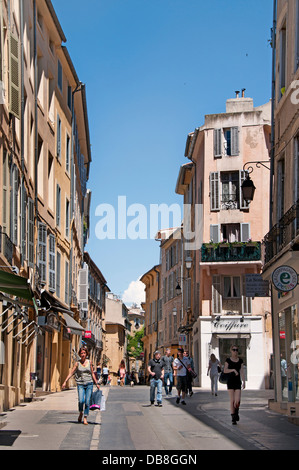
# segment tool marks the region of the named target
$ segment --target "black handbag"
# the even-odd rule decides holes
[[[226,373],[225,373],[222,371],[219,376],[219,382],[222,384],[227,384],[230,374]]]

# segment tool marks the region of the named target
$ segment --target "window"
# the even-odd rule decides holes
[[[214,158],[220,158],[223,156],[235,156],[239,155],[239,127],[232,127],[230,128],[218,129],[214,129]]]
[[[72,89],[70,85],[68,85],[67,96],[67,103],[70,110],[72,110]]]
[[[66,260],[65,262],[65,303],[68,304],[69,304],[69,264]]]
[[[33,267],[34,261],[34,202],[33,200],[29,198],[28,201],[28,233],[27,237],[28,241],[28,260],[29,266]]]
[[[277,220],[280,220],[284,213],[284,189],[285,169],[285,165],[284,158],[282,158],[282,159],[278,161],[277,172]]]
[[[63,81],[62,72],[62,66],[60,61],[58,59],[58,86],[61,92],[62,90],[62,79]]]
[[[234,172],[214,172],[210,173],[210,211],[216,211],[228,209],[248,209],[248,204],[244,201],[241,189],[241,186],[246,176],[246,171],[236,171]]]
[[[223,280],[224,282],[224,290],[223,295],[224,293],[224,298],[239,298],[241,297],[240,284],[240,277],[234,276],[232,277],[228,276],[224,276]]]
[[[286,35],[286,24],[284,24],[284,25],[280,31],[279,36],[279,69],[279,99],[284,95],[286,88],[286,58],[287,52],[286,48],[287,44]]]

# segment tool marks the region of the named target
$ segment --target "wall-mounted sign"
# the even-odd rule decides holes
[[[275,269],[272,274],[272,278],[273,286],[279,291],[284,292],[288,292],[292,290],[297,286],[298,282],[298,274],[292,267],[284,265]]]
[[[187,344],[187,335],[183,334],[180,334],[179,337],[179,345],[181,345],[182,346]]]
[[[250,325],[250,321],[246,319],[222,319],[218,321],[216,320],[212,322],[212,333],[250,333],[251,331]]]
[[[246,297],[268,297],[269,295],[269,281],[264,281],[261,275],[259,274],[245,274],[245,283]]]

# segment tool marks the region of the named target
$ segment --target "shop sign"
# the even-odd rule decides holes
[[[180,334],[179,337],[179,345],[183,345],[182,346],[187,344],[187,335],[183,334]]]
[[[261,275],[259,274],[246,274],[245,277],[245,281],[246,297],[268,297],[269,295],[269,283],[268,281],[264,281]]]
[[[89,338],[89,340],[92,336],[92,332],[90,331],[85,331],[84,333],[84,337],[87,338]]]
[[[273,285],[275,289],[281,292],[289,292],[295,288],[297,286],[298,282],[298,275],[297,273],[292,267],[288,266],[280,266],[273,271],[272,275],[272,279]]]
[[[250,323],[248,320],[244,319],[244,321],[241,321],[241,319],[231,319],[227,320],[220,320],[218,321],[216,320],[212,322],[212,333],[249,333],[250,331]]]

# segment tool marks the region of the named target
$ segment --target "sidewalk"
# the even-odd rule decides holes
[[[299,427],[287,421],[287,417],[268,410],[268,399],[273,397],[273,390],[260,391],[246,390],[242,392],[242,400],[240,414],[240,421],[236,427],[231,425],[228,395],[226,390],[221,390],[216,398],[209,391],[194,387],[194,395],[186,400],[186,406],[176,404],[175,396],[167,399],[163,395],[163,407],[149,406],[149,386],[136,386],[132,387],[101,387],[106,399],[106,412],[90,412],[89,425],[78,424],[77,389],[72,389],[47,395],[30,403],[23,404],[0,414],[0,450],[57,450],[146,451],[183,451],[187,452],[205,450],[299,450]]]

